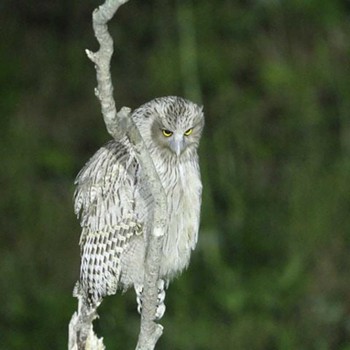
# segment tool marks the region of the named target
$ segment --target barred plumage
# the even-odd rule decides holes
[[[148,240],[147,233],[152,223],[153,199],[146,183],[143,182],[142,170],[136,158],[129,138],[125,137],[118,142],[110,141],[96,153],[79,173],[76,180],[75,203],[75,212],[80,218],[82,232],[80,241],[81,249],[81,267],[79,287],[91,304],[99,304],[103,297],[114,293],[119,289],[126,289],[132,285],[139,288],[143,282],[145,252]],[[200,177],[197,150],[204,123],[202,110],[196,104],[178,97],[165,97],[156,99],[142,106],[133,112],[132,117],[139,129],[156,167],[167,196],[167,208],[168,222],[163,243],[160,278],[168,281],[188,265],[191,251],[196,246],[199,222],[202,187]]]

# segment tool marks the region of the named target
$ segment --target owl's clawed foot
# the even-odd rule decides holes
[[[164,303],[166,293],[165,292],[165,287],[166,285],[164,280],[160,279],[157,283],[158,292],[157,299],[156,311],[155,316],[155,320],[160,320],[163,316],[165,312],[166,308],[166,307]],[[143,289],[144,291],[143,285],[134,285],[135,293],[136,291],[137,309],[139,314],[141,314],[142,310],[142,301]]]
[[[156,291],[158,292],[157,299],[157,304],[155,318],[156,320],[160,320],[163,316],[165,312],[166,308],[165,304],[164,303],[166,293],[165,292],[165,282],[163,279],[159,279],[161,280],[158,280],[157,285],[158,290]]]
[[[134,287],[136,294],[137,306],[137,310],[140,315],[141,315],[142,309],[142,299],[143,289],[144,291],[143,285],[139,284],[135,284]]]

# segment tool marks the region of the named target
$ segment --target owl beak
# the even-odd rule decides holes
[[[172,140],[170,140],[170,147],[173,152],[178,156],[181,154],[184,148],[184,140],[182,135],[176,135],[174,134],[172,138]]]

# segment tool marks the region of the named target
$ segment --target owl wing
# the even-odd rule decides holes
[[[140,168],[129,140],[125,138],[119,142],[112,141],[108,143],[95,154],[79,173],[76,179],[75,204],[75,213],[79,216],[82,229],[80,241],[81,255],[80,286],[89,299],[97,303],[103,296],[116,293],[121,271],[120,259],[133,236],[142,234],[149,215],[150,203],[140,177]]]

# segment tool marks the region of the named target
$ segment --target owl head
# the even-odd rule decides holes
[[[196,150],[199,144],[200,139],[204,124],[204,116],[202,111],[202,107],[200,107],[194,103],[179,97],[170,96],[166,97],[157,98],[143,105],[134,111],[132,116],[149,150],[164,153],[168,156],[179,158]]]

